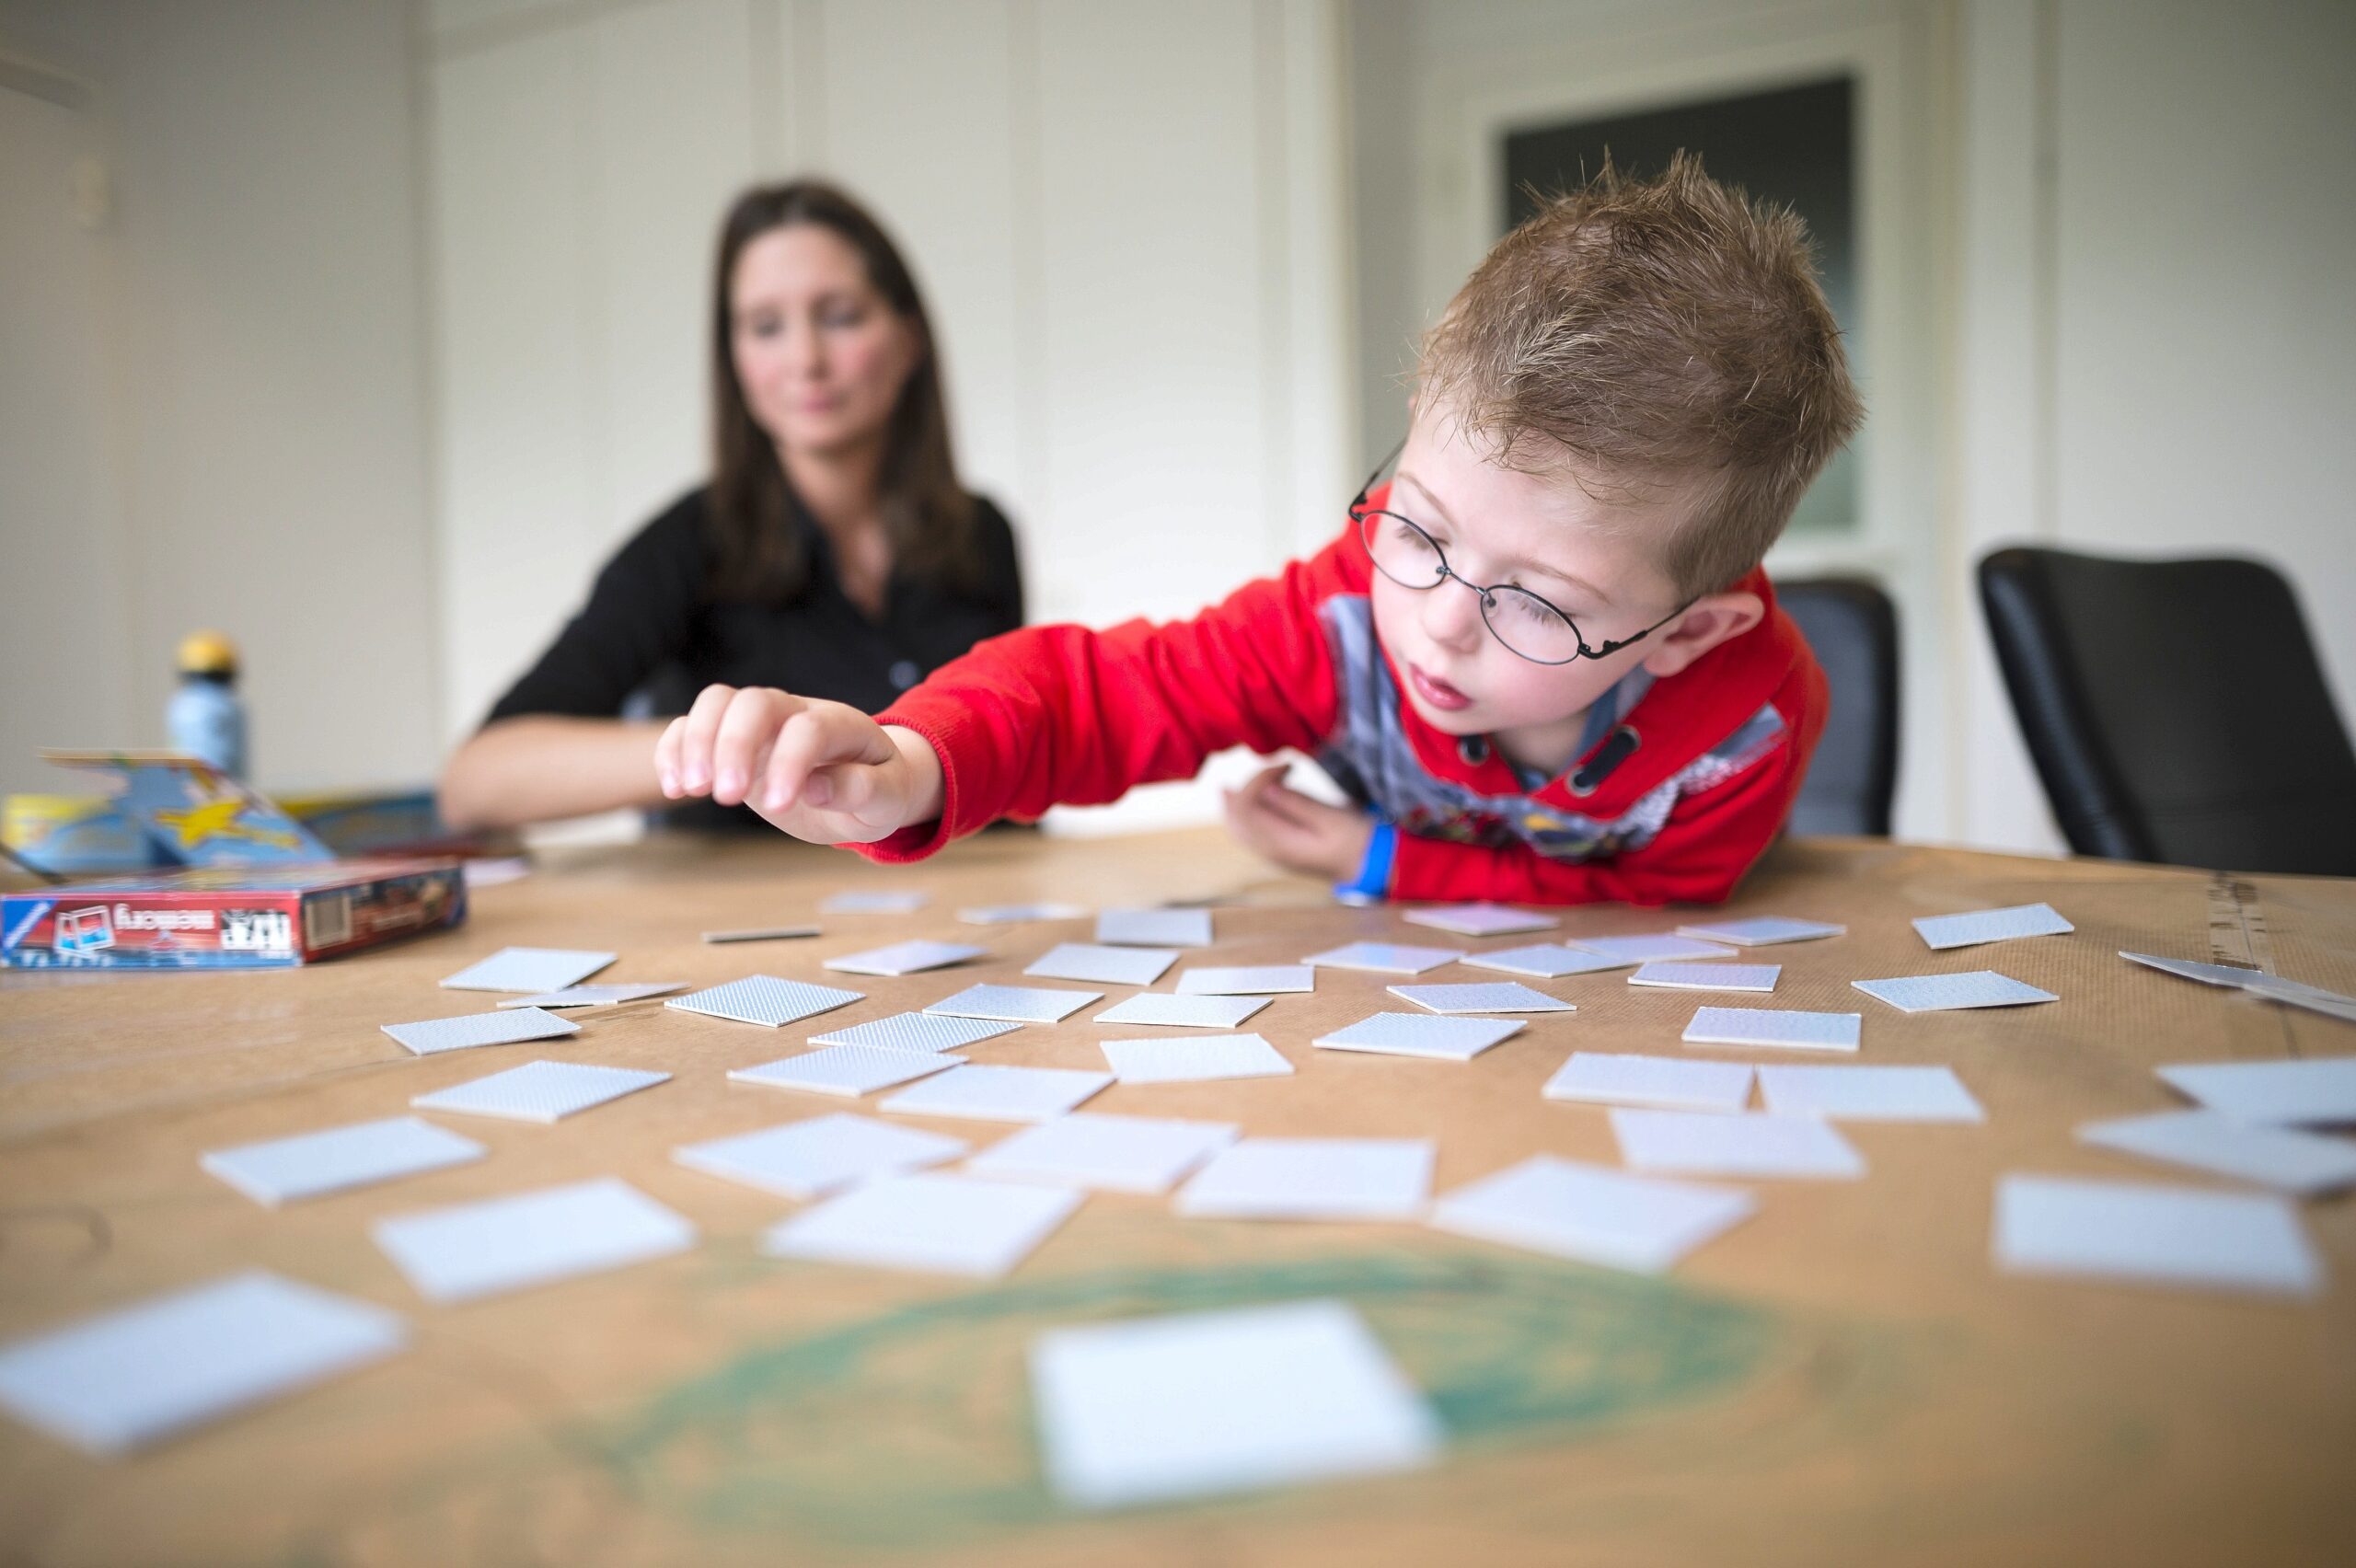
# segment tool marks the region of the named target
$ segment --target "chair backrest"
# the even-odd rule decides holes
[[[1775,582],[1777,603],[1797,622],[1826,674],[1831,695],[1831,712],[1788,825],[1793,833],[1886,836],[1889,831],[1898,755],[1899,704],[1898,627],[1894,605],[1879,586],[1860,578],[1826,578]]]
[[[2135,561],[2018,547],[1993,552],[1980,564],[1981,597],[2012,704],[2047,794],[2071,848],[2085,855],[2243,870],[2356,874],[2356,760],[2290,583],[2268,565],[2239,559]]]

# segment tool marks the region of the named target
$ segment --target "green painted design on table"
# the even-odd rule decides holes
[[[1770,1363],[1781,1329],[1771,1310],[1658,1280],[1516,1256],[1398,1252],[1215,1267],[1117,1270],[1028,1280],[928,1301],[745,1352],[584,1435],[618,1471],[617,1481],[657,1513],[710,1534],[767,1533],[867,1548],[910,1549],[1037,1527],[1068,1516],[1043,1485],[1031,1424],[1026,1346],[1039,1331],[1065,1324],[1334,1296],[1355,1305],[1446,1422],[1451,1453],[1555,1437],[1729,1394]]]

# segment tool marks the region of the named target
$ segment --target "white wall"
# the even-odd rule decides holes
[[[174,643],[196,626],[219,626],[244,645],[257,778],[269,786],[423,781],[435,768],[436,615],[431,582],[409,8],[253,0],[187,7],[105,0],[9,0],[0,6],[0,52],[33,67],[17,78],[70,82],[74,107],[0,85],[0,257],[6,282],[0,293],[0,651],[11,672],[12,696],[0,709],[0,788],[73,790],[82,784],[32,758],[39,744],[159,744]]]
[[[1224,0],[1179,7],[1050,0],[658,0],[621,8],[562,3],[520,9],[445,2],[433,8],[432,103],[442,582],[448,624],[443,732],[462,733],[554,632],[617,541],[704,471],[703,318],[712,236],[728,197],[747,180],[814,170],[841,179],[875,208],[912,258],[941,331],[963,467],[1017,522],[1034,618],[1092,621],[1186,613],[1334,528],[1353,482],[1338,23],[1321,0]]]

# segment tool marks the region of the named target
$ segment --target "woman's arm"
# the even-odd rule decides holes
[[[437,793],[443,821],[457,832],[500,828],[633,806],[651,807],[665,803],[654,772],[654,748],[665,723],[525,713],[490,722],[464,743],[447,763]]]

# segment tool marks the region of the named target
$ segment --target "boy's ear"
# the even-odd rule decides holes
[[[1758,626],[1763,618],[1766,605],[1759,595],[1747,592],[1728,592],[1704,595],[1647,640],[1652,651],[1642,662],[1642,667],[1657,678],[1678,674],[1716,646]]]

